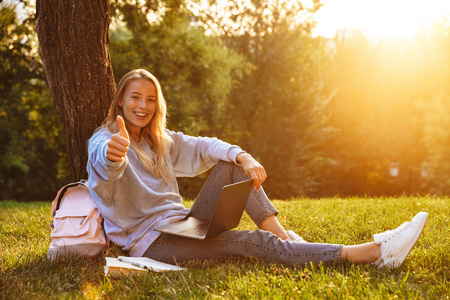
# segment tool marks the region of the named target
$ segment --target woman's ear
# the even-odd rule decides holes
[[[118,106],[121,107],[123,106],[123,102],[121,98],[118,102]]]

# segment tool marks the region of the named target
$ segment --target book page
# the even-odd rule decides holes
[[[174,271],[178,271],[185,270],[184,268],[178,267],[178,266],[160,262],[146,257],[133,257],[119,256],[118,259],[123,262],[125,262],[153,271],[157,272]]]
[[[116,275],[122,273],[122,274],[139,273],[143,273],[148,272],[148,270],[125,262],[120,261],[118,258],[109,257],[105,257],[106,263],[104,267],[105,275]]]

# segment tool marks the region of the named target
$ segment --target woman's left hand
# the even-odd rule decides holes
[[[264,167],[249,154],[247,153],[241,153],[237,155],[236,160],[241,166],[244,170],[253,180],[253,185],[255,189],[255,190],[259,190],[260,187],[267,177]]]

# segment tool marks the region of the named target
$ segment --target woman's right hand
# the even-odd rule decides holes
[[[247,175],[248,174],[253,180],[253,185],[256,191],[258,191],[264,181],[266,180],[267,176],[264,167],[249,154],[245,152],[242,152],[236,156],[236,161],[241,165]]]
[[[127,131],[125,125],[123,118],[119,115],[117,117],[117,122],[120,132],[112,135],[110,141],[108,142],[107,155],[107,159],[113,162],[122,162],[125,158],[129,148],[130,142],[129,136]]]

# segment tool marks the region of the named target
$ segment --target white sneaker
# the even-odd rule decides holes
[[[381,256],[379,260],[373,263],[380,268],[386,267],[387,268],[395,268],[401,265],[418,239],[422,232],[428,217],[428,213],[424,212],[420,212],[410,222],[406,222],[394,230],[389,230],[383,233],[373,235],[375,243],[380,244],[381,252]]]
[[[302,243],[307,243],[306,241],[294,232],[292,230],[288,230],[287,232],[288,236],[287,241]]]

